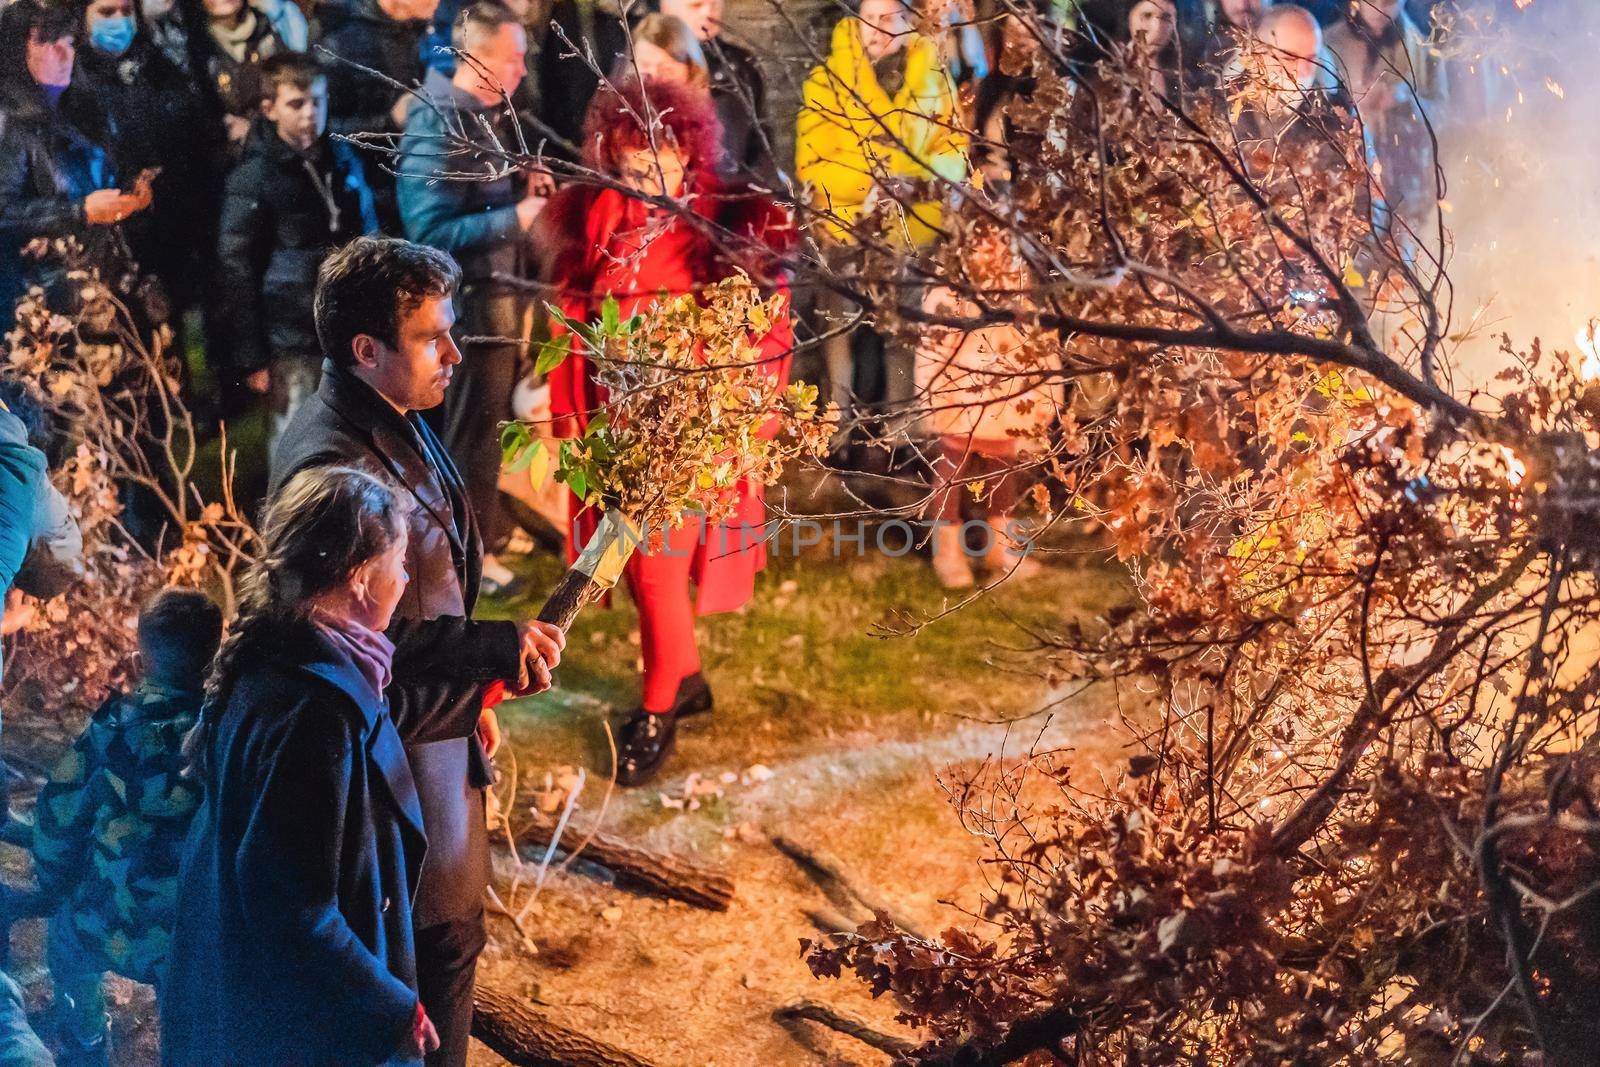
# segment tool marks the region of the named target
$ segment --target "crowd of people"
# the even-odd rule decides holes
[[[570,319],[593,320],[613,296],[621,316],[743,271],[772,293],[801,292],[787,253],[804,239],[843,274],[882,236],[860,223],[893,202],[893,240],[912,253],[940,241],[946,187],[1010,181],[1006,101],[1029,93],[1027,78],[995,61],[1017,20],[994,16],[923,33],[907,0],[864,0],[834,26],[793,116],[776,116],[758,58],[724,34],[722,0],[660,0],[659,10],[620,11],[601,0],[327,0],[316,8],[287,0],[13,0],[0,11],[0,327],[20,295],[36,286],[68,314],[65,272],[38,242],[72,237],[108,275],[134,262],[150,280],[142,312],[203,354],[208,373],[190,403],[226,419],[254,412],[271,424],[259,552],[230,621],[201,592],[163,589],[140,614],[143,681],[102,706],[38,797],[30,836],[38,888],[6,894],[7,915],[45,914],[56,1009],[48,1048],[30,1029],[15,982],[0,981],[0,1063],[107,1063],[105,971],[157,986],[164,1062],[175,1064],[465,1063],[490,864],[484,790],[493,780],[500,700],[547,688],[566,641],[553,625],[474,620],[480,594],[516,597],[521,579],[499,558],[516,522],[501,491],[500,425],[531,410],[558,438],[581,434],[605,399],[581,346],[545,379],[531,374],[532,341],[563,330],[538,312],[542,293]],[[933,486],[930,517],[953,528],[967,512],[1000,532],[1020,505],[1017,441],[1045,429],[1061,400],[1049,378],[995,393],[981,372],[1028,342],[1011,326],[933,337],[914,349],[876,332],[851,299],[825,287],[759,339],[766,369],[786,381],[797,335],[815,337],[830,396],[845,416],[832,464],[868,470],[884,441],[924,457]],[[1380,163],[1388,210],[1419,225],[1434,198],[1425,114],[1447,106],[1443,65],[1399,0],[1362,2],[1328,28],[1297,4],[1222,0],[1195,23],[1171,0],[1086,3],[1078,16],[1139,57],[1161,89],[1228,78],[1249,35],[1288,61],[1287,121],[1331,108],[1360,114]],[[713,706],[695,638],[695,617],[747,602],[763,552],[714,553],[694,521],[630,560],[624,575],[640,617],[642,687],[619,735],[617,776],[623,786],[647,783],[671,754],[678,722]],[[0,577],[5,589],[48,598],[80,574],[73,524],[28,424],[26,392],[0,395]],[[933,572],[950,589],[974,584],[973,561],[955,537],[934,542]],[[1039,566],[1014,541],[991,534],[981,568],[1025,579]],[[566,547],[575,556],[597,523],[592,508],[566,512]],[[764,524],[760,486],[741,487],[736,522]],[[934,286],[924,297],[930,311],[961,313],[963,295]],[[920,417],[915,398],[932,390],[961,399]],[[0,629],[19,628],[28,607],[11,594]],[[775,121],[794,128],[793,163],[780,155]],[[523,146],[538,146],[551,166],[513,165]],[[981,502],[956,487],[976,477],[993,481]]]

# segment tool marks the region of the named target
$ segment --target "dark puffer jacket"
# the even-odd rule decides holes
[[[120,56],[109,55],[84,42],[78,48],[72,81],[108,115],[111,139],[108,145],[117,172],[130,181],[144,168],[159,167],[151,209],[129,219],[125,226],[136,261],[159,278],[167,295],[182,307],[190,304],[207,276],[214,251],[216,210],[222,182],[223,134],[220,116],[195,84],[161,49],[143,26],[131,46]]]
[[[306,155],[298,152],[263,124],[254,132],[243,159],[227,179],[220,226],[219,251],[223,313],[220,317],[228,332],[227,350],[233,367],[241,374],[253,373],[281,354],[311,354],[319,352],[313,316],[313,294],[317,270],[326,254],[357,236],[378,232],[378,223],[362,162],[353,146],[323,136]]]
[[[330,131],[341,134],[400,134],[390,114],[401,92],[392,84],[352,65],[357,64],[377,71],[404,86],[414,86],[423,78],[423,43],[429,29],[426,20],[397,20],[389,17],[371,0],[351,0],[326,6],[320,15],[323,31],[321,46],[343,61],[329,62]],[[368,158],[370,179],[383,232],[398,233],[398,212],[394,202],[394,178]]]
[[[22,249],[37,238],[77,237],[95,257],[109,262],[121,243],[116,227],[88,225],[83,202],[91,192],[116,186],[116,173],[105,145],[106,129],[95,120],[91,101],[70,89],[52,106],[35,84],[26,79],[0,86],[0,332],[13,324],[16,300],[33,284],[54,292],[66,277],[58,262],[22,257]]]

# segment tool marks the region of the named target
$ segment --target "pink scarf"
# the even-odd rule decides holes
[[[385,635],[347,618],[341,618],[322,610],[314,610],[310,620],[315,629],[331,643],[346,654],[378,695],[382,696],[391,681],[394,646]]]

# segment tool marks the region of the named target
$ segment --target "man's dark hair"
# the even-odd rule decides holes
[[[82,24],[78,9],[70,4],[46,4],[33,0],[19,0],[17,17],[19,21],[12,27],[19,31],[23,41],[31,39],[42,44],[54,43],[66,38],[76,39],[80,36]]]
[[[308,91],[316,80],[328,78],[327,69],[315,58],[305,53],[286,51],[269,56],[259,64],[258,70],[260,99],[265,103],[275,101],[281,86]]]
[[[469,39],[469,35],[496,33],[503,25],[522,25],[516,16],[505,6],[495,0],[478,0],[461,9],[453,22],[451,42],[455,49],[469,50],[474,42]]]
[[[41,43],[52,43],[68,37],[75,39],[80,35],[82,23],[78,8],[69,4],[47,6],[34,0],[17,0],[0,8],[0,88],[15,93],[16,87],[33,84],[26,65],[27,48],[31,38]]]
[[[138,621],[138,639],[147,677],[198,690],[202,687],[206,670],[216,653],[222,637],[222,614],[220,608],[206,595],[196,590],[169,586],[157,592],[143,606]]]
[[[314,317],[318,337],[325,354],[338,366],[347,367],[354,363],[353,342],[358,335],[369,335],[392,347],[397,346],[400,321],[428,297],[453,296],[460,279],[460,269],[450,255],[430,247],[400,239],[360,236],[328,256],[319,270],[314,299]]]

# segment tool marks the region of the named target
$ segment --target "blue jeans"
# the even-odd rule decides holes
[[[0,1067],[54,1067],[54,1060],[30,1026],[24,1006],[22,988],[8,975],[0,971]]]
[[[69,1047],[88,1048],[103,1040],[109,1027],[104,992],[104,975],[88,952],[81,946],[67,911],[63,910],[52,916],[47,926],[46,959],[54,988],[56,1011],[62,1041]],[[6,1067],[5,1061],[0,1060],[0,1067]]]

